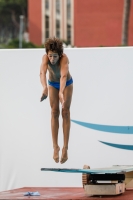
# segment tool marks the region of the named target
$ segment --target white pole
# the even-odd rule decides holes
[[[19,48],[22,48],[23,34],[23,22],[24,16],[22,15],[20,15],[20,23],[19,36]]]

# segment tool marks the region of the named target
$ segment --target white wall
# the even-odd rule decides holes
[[[133,154],[133,150],[125,150],[108,146],[99,142],[99,140],[104,142],[127,145],[133,146],[133,134],[121,134],[99,131],[92,129],[86,128],[75,123],[71,122],[71,133],[69,147],[69,159],[64,165],[56,164],[52,158],[53,151],[52,146],[52,142],[50,126],[50,109],[48,99],[40,103],[40,97],[42,92],[42,88],[39,77],[39,72],[42,56],[45,52],[44,49],[35,49],[33,50],[0,50],[0,191],[29,186],[40,187],[59,186],[78,187],[82,186],[81,174],[71,174],[51,172],[42,172],[39,168],[46,167],[82,168],[85,163],[93,167],[100,167],[111,166],[115,164],[133,164],[132,158]],[[122,126],[133,126],[133,51],[132,47],[114,48],[65,49],[65,53],[68,55],[70,62],[70,71],[74,80],[74,88],[73,99],[71,109],[71,119],[84,122],[96,124]],[[62,121],[60,117],[59,145],[62,149],[62,130],[61,125]]]

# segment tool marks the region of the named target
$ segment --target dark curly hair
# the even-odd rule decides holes
[[[48,54],[48,50],[49,51],[57,52],[60,57],[62,56],[63,52],[63,42],[59,39],[54,37],[50,37],[52,38],[48,38],[45,42],[45,45],[44,46],[47,54]]]

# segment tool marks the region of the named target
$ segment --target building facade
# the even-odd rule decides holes
[[[62,39],[70,44],[74,44],[73,37],[73,29],[74,31],[73,22],[73,4],[74,0],[28,0],[28,7],[29,13],[28,11],[29,25],[29,30],[30,40],[34,43],[40,45],[45,43],[46,38],[55,36]]]
[[[30,41],[34,43],[39,45],[44,44],[46,38],[54,36],[58,37],[67,42],[73,46],[80,47],[87,47],[110,46],[117,46],[121,45],[122,35],[122,24],[123,18],[124,0],[64,0],[28,0],[28,7],[29,27],[29,31]],[[133,0],[131,0],[130,14],[129,27],[129,39],[128,45],[133,45]]]
[[[74,3],[74,42],[75,46],[80,47],[89,47],[110,46],[117,46],[121,45],[122,37],[122,28],[123,16],[124,4],[124,0],[75,0]],[[133,0],[131,0],[130,12],[129,29],[129,40],[128,45],[133,45]]]

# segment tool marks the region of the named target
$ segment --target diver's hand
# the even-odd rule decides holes
[[[64,96],[62,92],[59,92],[59,99],[62,105],[62,108],[64,108],[64,102],[65,104],[64,97]]]
[[[48,94],[48,88],[46,86],[43,90],[42,95],[40,101],[40,102],[47,98]]]

